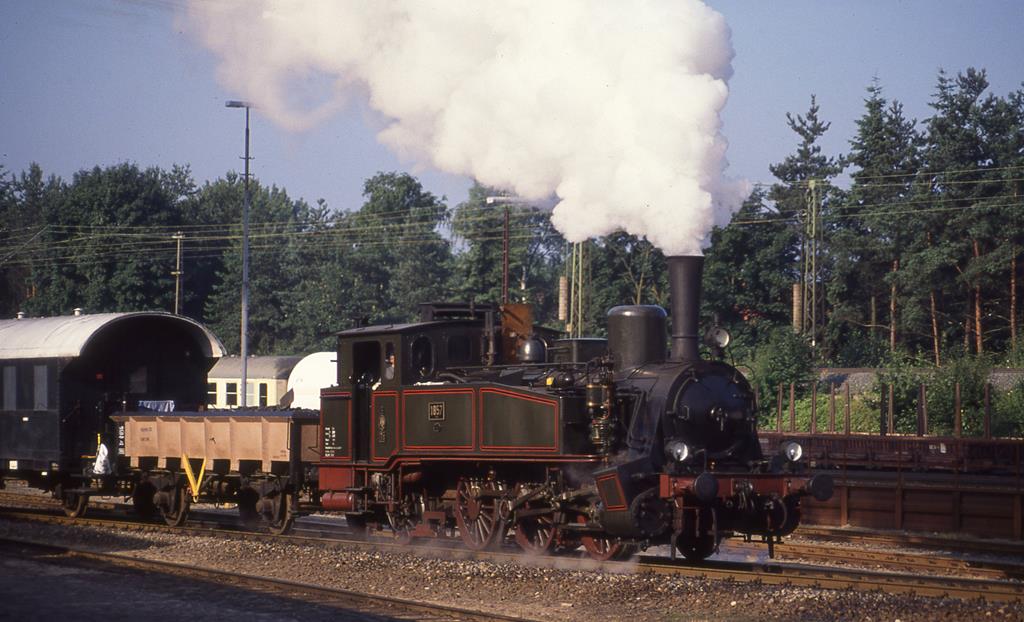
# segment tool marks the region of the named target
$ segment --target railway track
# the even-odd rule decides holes
[[[439,622],[473,620],[484,622],[522,620],[526,618],[421,602],[412,600],[371,594],[238,572],[198,567],[172,562],[128,557],[122,554],[91,551],[63,545],[44,544],[16,539],[0,538],[0,547],[15,547],[21,551],[44,555],[51,561],[65,559],[145,572],[233,587],[320,605],[342,608],[346,610],[393,619]]]
[[[706,561],[698,565],[656,556],[642,556],[630,562],[608,562],[599,564],[589,559],[570,555],[524,559],[520,552],[474,551],[438,543],[403,545],[380,539],[355,539],[342,527],[313,526],[293,535],[281,536],[240,530],[233,520],[227,520],[227,526],[210,527],[231,517],[225,515],[202,516],[183,527],[173,529],[175,533],[323,547],[350,546],[434,556],[438,555],[502,563],[513,562],[564,568],[577,563],[580,569],[623,569],[623,563],[638,571],[773,585],[805,586],[826,589],[847,589],[966,599],[980,598],[992,602],[1024,602],[1024,583],[1007,579],[1022,576],[1022,566],[1007,563],[1004,569],[993,565],[985,569],[989,574],[979,578],[979,569],[963,565],[963,560],[938,561],[939,558],[891,552],[888,557],[875,556],[864,551],[804,545],[787,545],[776,549],[790,556],[811,560],[815,555],[832,563],[845,559],[863,566],[864,562],[885,564],[886,570],[812,565],[802,563]],[[0,516],[58,524],[87,524],[124,529],[165,531],[171,529],[158,523],[140,523],[123,518],[102,519],[98,518],[73,519],[41,511],[12,511],[0,508]],[[944,565],[949,572],[968,569],[976,578],[934,574],[936,568]],[[893,572],[890,567],[898,567],[906,572]]]
[[[1018,550],[1004,542],[955,542],[942,538],[905,534],[890,534],[811,527],[802,529],[801,538],[787,540],[784,546],[776,546],[776,559],[784,560],[822,562],[831,565],[843,565],[880,570],[916,573],[955,575],[998,580],[1024,580],[1024,564],[987,559],[958,557],[959,550],[952,555],[926,554],[903,550],[893,550],[892,546],[950,550],[953,544],[962,544],[961,550],[1004,556],[1009,554],[1024,558],[1024,546]],[[291,536],[323,540],[327,539],[358,543],[346,526],[309,520],[296,524]],[[229,513],[197,510],[190,515],[189,525],[193,527],[220,529],[245,529],[244,525]],[[731,554],[764,555],[764,545],[727,539],[722,550]],[[882,550],[840,547],[803,541],[823,539],[887,547]],[[123,513],[126,521],[134,520],[130,505],[100,501],[93,507]],[[34,499],[40,509],[57,507],[56,502],[48,498],[12,494],[18,499]],[[0,504],[4,503],[4,493],[0,492]],[[163,525],[155,524],[153,528],[162,529]]]
[[[956,557],[936,554],[926,554],[895,550],[881,551],[788,541],[783,545],[775,548],[776,559],[783,560],[824,562],[824,563],[862,567],[869,566],[879,569],[912,573],[922,572],[931,574],[966,575],[979,578],[1024,580],[1024,564]],[[740,543],[729,543],[728,550],[757,552],[763,550],[763,546]]]
[[[1011,555],[1024,558],[1024,542],[1014,542],[1003,540],[986,540],[943,537],[899,532],[890,533],[838,527],[808,526],[801,525],[797,535],[798,539],[820,540],[875,545],[881,547],[899,546],[962,553],[985,554],[1004,556]]]
[[[654,572],[665,572],[740,582],[757,582],[769,585],[790,585],[840,590],[849,589],[860,591],[880,591],[889,593],[964,599],[980,598],[992,602],[1024,602],[1024,584],[988,579],[971,579],[931,575],[918,575],[880,571],[813,566],[800,564],[750,564],[730,562],[707,563],[697,566],[681,566],[664,562],[664,558],[641,558],[640,568]]]

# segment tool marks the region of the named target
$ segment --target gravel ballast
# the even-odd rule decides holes
[[[632,571],[628,565],[620,572],[569,569],[531,564],[529,559],[500,563],[474,560],[431,557],[405,552],[342,545],[331,548],[153,532],[138,532],[106,527],[48,525],[0,519],[0,537],[24,539],[49,544],[63,544],[140,558],[175,562],[201,567],[237,571],[307,583],[546,620],[866,620],[876,621],[945,620],[1024,620],[1024,605],[832,590],[726,582]]]

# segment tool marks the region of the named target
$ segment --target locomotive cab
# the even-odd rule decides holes
[[[482,327],[473,323],[434,322],[412,324],[377,326],[353,329],[339,334],[338,349],[338,387],[385,389],[436,381],[439,373],[448,368],[470,365],[479,365],[483,356]]]

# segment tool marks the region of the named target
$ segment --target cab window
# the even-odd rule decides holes
[[[428,378],[433,374],[434,368],[434,355],[431,339],[425,335],[420,335],[413,340],[410,349],[410,365],[415,379],[420,380]]]
[[[380,380],[380,373],[382,360],[381,345],[378,341],[364,341],[353,343],[352,379],[353,383],[371,385]]]
[[[472,343],[469,335],[450,335],[447,340],[447,359],[450,364],[463,364],[470,363],[472,358]]]
[[[396,363],[395,348],[394,344],[389,342],[385,344],[384,373],[384,379],[390,381],[395,379]]]

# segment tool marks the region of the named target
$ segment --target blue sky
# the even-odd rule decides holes
[[[224,101],[237,97],[215,81],[216,59],[181,28],[174,15],[181,1],[50,0],[0,0],[0,165],[15,174],[37,161],[46,173],[69,178],[79,169],[131,161],[143,167],[188,164],[199,182],[241,169],[243,114],[224,107]],[[708,3],[724,14],[732,29],[735,55],[730,99],[723,116],[731,166],[728,174],[755,182],[772,182],[768,167],[795,150],[796,136],[785,126],[785,113],[805,113],[813,92],[832,127],[823,145],[831,155],[846,151],[869,83],[877,76],[888,97],[903,101],[908,116],[924,120],[940,66],[953,74],[971,66],[986,69],[996,95],[1020,88],[1024,79],[1024,4],[1017,0],[984,0],[976,2],[878,0],[759,2],[751,0],[713,0]],[[355,102],[343,113],[310,132],[291,134],[255,114],[252,126],[253,172],[265,183],[273,183],[311,202],[323,197],[334,209],[351,209],[359,206],[363,180],[379,170],[408,170],[419,177],[427,189],[456,203],[465,198],[470,180],[403,163],[376,142],[375,132],[382,124],[361,102]]]

